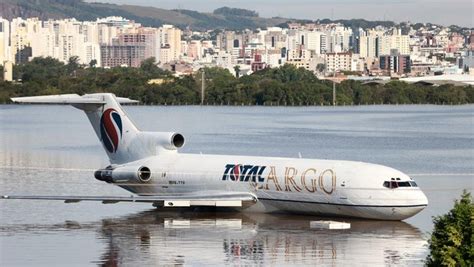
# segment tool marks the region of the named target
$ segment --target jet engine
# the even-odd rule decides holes
[[[183,135],[179,133],[171,132],[140,132],[138,136],[135,139],[136,145],[132,143],[131,145],[136,147],[155,148],[159,150],[159,148],[163,148],[166,150],[176,150],[183,147],[185,143],[185,139]],[[151,155],[156,155],[156,151],[150,151]]]
[[[171,132],[156,132],[152,134],[154,138],[157,146],[161,146],[169,150],[176,150],[183,147],[185,143],[185,139],[183,135],[179,133]]]
[[[143,166],[124,166],[113,168],[109,166],[109,167],[95,171],[94,175],[96,179],[110,183],[116,183],[135,182],[146,183],[150,181],[152,177],[152,173],[149,167]]]

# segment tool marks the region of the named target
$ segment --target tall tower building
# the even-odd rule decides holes
[[[171,61],[180,59],[181,43],[181,39],[182,31],[179,29],[171,25],[163,25],[160,29],[160,39],[163,55],[161,58],[161,63],[165,63]]]
[[[372,58],[376,58],[380,55],[382,42],[382,38],[385,32],[381,31],[373,30],[368,30],[367,32],[361,31],[361,33],[359,39],[359,46],[358,44],[360,56],[367,59]]]
[[[10,56],[9,58],[10,52],[10,24],[8,20],[1,18],[0,19],[0,65],[3,65],[5,60],[6,61],[11,60]]]

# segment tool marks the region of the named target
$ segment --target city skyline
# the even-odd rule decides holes
[[[382,2],[374,0],[365,0],[361,1],[349,0],[330,1],[326,0],[295,0],[290,2],[282,0],[272,1],[270,6],[269,1],[263,0],[244,0],[240,1],[228,0],[224,1],[214,0],[199,2],[188,0],[164,0],[159,2],[147,0],[86,0],[86,2],[100,2],[118,4],[125,4],[146,6],[150,6],[167,9],[188,9],[203,12],[211,12],[215,9],[223,6],[227,6],[237,8],[243,8],[256,11],[263,17],[273,17],[277,16],[300,19],[311,19],[311,20],[328,18],[333,19],[354,19],[361,18],[369,20],[389,20],[397,22],[407,21],[414,22],[434,23],[448,26],[453,24],[466,27],[474,27],[474,18],[472,15],[474,2],[467,0],[439,1],[419,0],[410,1],[404,0],[387,0]]]
[[[248,75],[265,68],[276,68],[288,64],[311,71],[321,77],[329,76],[337,72],[343,72],[365,76],[410,77],[424,76],[437,73],[453,74],[474,73],[474,35],[473,31],[455,32],[448,27],[426,26],[413,28],[403,31],[399,28],[379,26],[372,28],[354,30],[339,23],[311,24],[290,23],[285,27],[272,27],[241,31],[223,31],[214,36],[208,32],[201,32],[180,29],[172,25],[163,25],[159,27],[148,27],[123,17],[111,17],[101,18],[94,21],[79,21],[74,18],[43,21],[37,18],[22,19],[18,17],[11,20],[0,19],[0,62],[25,63],[37,57],[53,57],[67,64],[74,55],[80,64],[109,68],[118,67],[139,67],[148,57],[161,67],[181,75],[192,74],[204,66],[214,66],[226,69],[237,76]],[[235,71],[237,65],[240,71]]]

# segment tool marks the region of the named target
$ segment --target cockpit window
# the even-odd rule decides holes
[[[399,178],[391,178],[390,181],[384,181],[383,186],[387,188],[394,189],[400,187],[417,187],[417,184],[413,181],[401,181],[401,179]]]
[[[391,181],[390,184],[390,188],[398,188],[398,186],[397,182],[393,181]]]
[[[399,187],[410,187],[411,186],[409,182],[407,181],[403,181],[405,182],[397,182]]]

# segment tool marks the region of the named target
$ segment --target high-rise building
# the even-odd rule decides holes
[[[410,56],[408,55],[403,55],[399,53],[396,49],[393,49],[390,55],[384,55],[380,56],[379,61],[380,69],[383,70],[387,71],[392,74],[396,74],[400,75],[401,74],[408,73],[411,71]]]
[[[392,49],[397,49],[402,55],[406,55],[410,54],[410,47],[409,40],[410,40],[408,35],[402,35],[400,29],[394,29],[392,33],[388,36],[383,30],[375,30],[361,31],[359,38],[358,50],[361,56],[367,59],[372,59],[377,58],[381,55],[389,55]]]
[[[201,41],[196,40],[192,40],[187,46],[186,53],[186,55],[194,60],[196,60],[202,58],[203,54],[202,44]]]
[[[402,35],[400,29],[394,29],[391,35],[385,35],[380,37],[379,40],[379,55],[389,55],[391,50],[396,49],[400,54],[405,55],[410,55],[409,36],[407,35]]]
[[[162,50],[164,50],[160,59],[161,64],[169,62],[174,60],[178,60],[180,58],[181,46],[181,39],[182,31],[179,29],[171,25],[163,25],[159,30],[159,34],[161,45]]]
[[[7,19],[0,18],[0,65],[3,65],[5,61],[11,60],[10,55],[10,23]]]
[[[276,27],[269,27],[265,32],[264,39],[263,41],[266,48],[271,49],[280,49],[286,46],[286,41],[287,37],[283,29]]]
[[[154,57],[156,61],[160,56],[160,52],[163,51],[159,37],[159,33],[153,28],[137,28],[139,29],[126,30],[121,33],[117,37],[113,39],[111,45],[104,44],[100,46],[101,54],[101,63],[103,67],[114,67],[118,66],[139,67],[143,60]]]
[[[324,53],[325,49],[325,45],[323,49],[323,46],[322,37],[324,34],[323,32],[315,31],[311,31],[306,33],[306,43],[305,47],[306,49],[314,51],[316,54],[320,54]]]
[[[326,63],[326,69],[328,72],[341,71],[351,71],[352,69],[352,58],[353,54],[350,52],[343,52],[339,53],[326,53],[325,61]]]
[[[364,58],[369,59],[378,58],[380,51],[380,45],[381,41],[380,40],[384,33],[383,31],[375,30],[371,30],[367,31],[361,31],[361,35],[359,37],[359,46],[358,44],[359,52],[360,56]]]
[[[31,32],[28,32],[35,28],[32,27],[35,21],[31,19],[25,20],[21,18],[14,18],[11,23],[11,33],[10,37],[11,49],[9,57],[12,58],[14,63],[19,63],[28,61],[28,59],[31,55],[32,50],[31,47]]]
[[[332,26],[327,32],[326,30],[327,40],[327,52],[338,52],[349,51],[352,47],[351,41],[353,36],[353,34],[352,29],[339,25],[335,25],[337,26]]]

